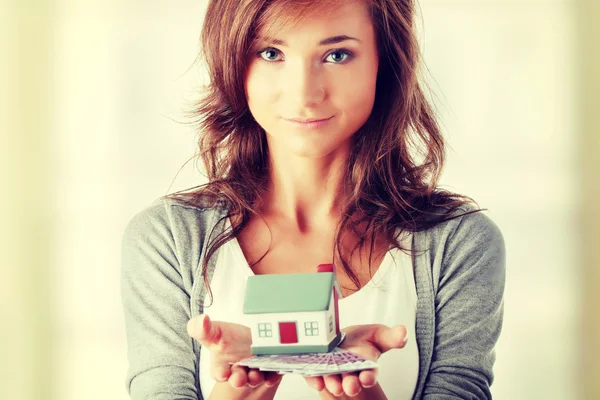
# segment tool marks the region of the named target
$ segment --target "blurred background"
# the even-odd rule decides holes
[[[0,0],[0,175],[2,183],[0,237],[2,264],[0,283],[0,398],[24,400],[125,400],[126,346],[119,291],[120,239],[129,218],[163,194],[203,182],[193,163],[195,132],[185,122],[184,111],[194,99],[205,74],[194,63],[206,0],[125,0]],[[600,257],[600,178],[600,53],[600,0],[421,0],[419,29],[430,84],[449,144],[448,161],[442,185],[475,198],[504,232],[508,257],[504,329],[497,347],[496,379],[492,387],[496,399],[600,399]]]

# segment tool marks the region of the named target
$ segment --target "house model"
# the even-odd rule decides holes
[[[250,276],[247,281],[243,312],[251,329],[252,341],[251,349],[253,354],[293,354],[330,352],[340,343],[341,337],[339,325],[338,303],[341,293],[334,274],[332,264],[320,264],[316,273],[288,274],[271,274]]]

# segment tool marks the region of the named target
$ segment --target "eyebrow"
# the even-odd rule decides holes
[[[360,43],[361,41],[357,38],[346,35],[339,35],[331,37],[321,40],[319,43],[320,46],[327,45],[335,44],[346,41],[350,40],[354,40]],[[270,41],[274,44],[284,46],[288,45],[282,40],[278,39],[274,39],[270,40],[267,38],[261,37],[257,38],[264,41]]]

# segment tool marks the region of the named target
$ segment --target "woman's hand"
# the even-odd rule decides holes
[[[218,382],[228,381],[233,388],[241,388],[247,386],[256,387],[264,383],[268,388],[277,385],[283,377],[276,373],[264,372],[239,366],[232,367],[230,362],[236,362],[251,356],[251,333],[250,328],[239,324],[217,321],[211,321],[208,315],[200,315],[191,319],[187,325],[187,331],[189,335],[197,340],[201,345],[209,350],[211,354],[211,375]]]
[[[377,361],[382,354],[392,349],[405,347],[407,340],[407,330],[402,324],[391,328],[381,324],[371,324],[369,325],[355,325],[341,330],[346,333],[346,337],[339,347],[357,354],[368,360]],[[336,396],[340,396],[344,393],[349,396],[356,396],[364,388],[369,388],[375,386],[377,382],[376,370],[362,370],[358,373],[348,373],[327,375],[319,377],[305,377],[306,381],[310,386],[319,391],[326,389]]]

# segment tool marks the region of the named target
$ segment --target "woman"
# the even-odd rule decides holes
[[[135,216],[123,237],[122,289],[129,348],[128,389],[133,399],[296,399],[341,396],[370,399],[447,398],[490,398],[494,347],[501,330],[504,282],[504,243],[498,228],[465,197],[438,189],[436,185],[444,160],[444,144],[433,113],[419,85],[419,53],[413,25],[414,3],[410,0],[303,1],[279,0],[210,0],[202,33],[203,50],[211,82],[195,112],[200,124],[199,151],[209,177],[209,184],[169,196]],[[378,362],[379,370],[304,379],[233,367],[229,364],[250,355],[250,333],[241,311],[245,280],[252,274],[313,272],[322,263],[332,263],[344,297],[340,301],[340,323],[347,336],[341,346]]]

